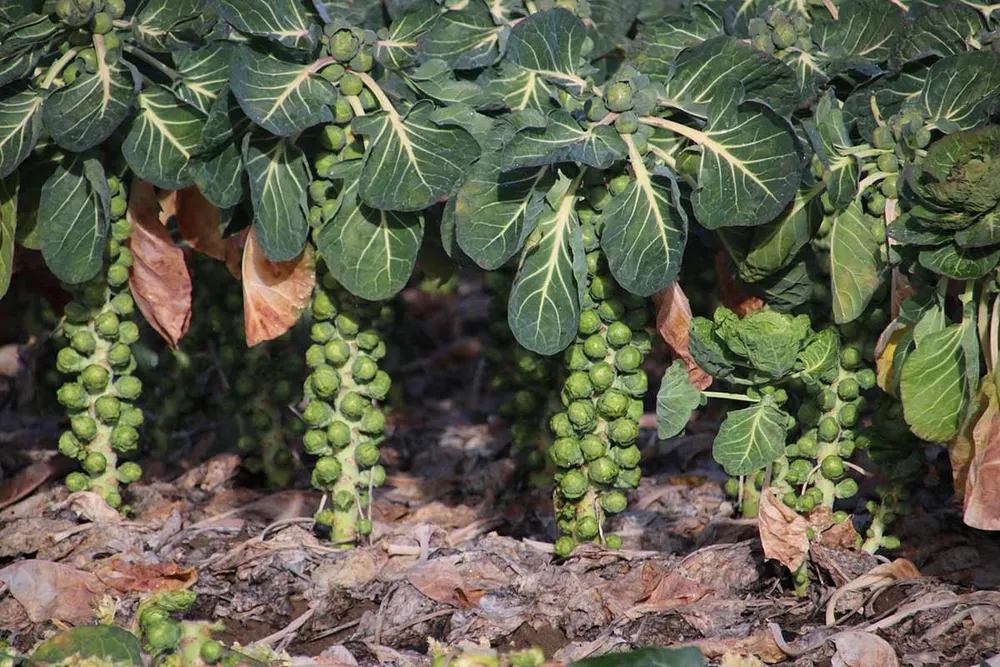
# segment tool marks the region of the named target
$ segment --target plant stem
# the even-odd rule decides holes
[[[130,55],[135,57],[156,69],[174,82],[184,78],[184,75],[163,63],[141,50],[127,44],[123,46],[124,51]]]
[[[41,85],[41,89],[48,89],[54,80],[77,54],[80,48],[71,48],[50,66]]]
[[[701,393],[703,397],[746,402],[755,404],[760,402],[760,399],[755,399],[746,395],[725,392],[703,391]]]

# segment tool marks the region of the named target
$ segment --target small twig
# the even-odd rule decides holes
[[[295,619],[288,625],[274,633],[254,643],[270,647],[285,637],[296,632],[312,618],[316,611],[316,607],[312,607]]]

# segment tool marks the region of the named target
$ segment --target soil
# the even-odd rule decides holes
[[[199,599],[186,618],[221,621],[220,639],[245,645],[261,641],[292,656],[321,657],[359,665],[398,664],[429,665],[428,639],[451,645],[484,642],[503,650],[538,646],[553,660],[566,661],[639,647],[696,645],[714,665],[760,664],[733,660],[748,655],[775,666],[874,665],[850,660],[842,644],[861,632],[887,641],[901,665],[972,666],[997,655],[1000,638],[1000,538],[964,527],[948,495],[946,455],[929,449],[928,485],[916,493],[917,509],[895,527],[905,547],[877,557],[840,547],[815,547],[811,557],[812,587],[797,598],[782,567],[765,559],[754,520],[739,519],[719,487],[724,475],[711,460],[711,439],[720,415],[701,414],[684,436],[657,441],[651,415],[643,432],[645,476],[628,510],[609,527],[625,539],[621,552],[585,545],[564,561],[553,557],[550,493],[527,485],[512,454],[505,425],[495,414],[502,397],[489,391],[490,370],[484,360],[485,298],[465,283],[457,296],[439,297],[408,290],[409,322],[399,377],[404,394],[389,416],[389,436],[383,448],[389,479],[375,495],[371,541],[349,551],[333,548],[312,530],[311,517],[320,500],[304,468],[294,488],[272,492],[241,471],[239,457],[195,437],[165,461],[144,461],[145,479],[131,488],[134,515],[125,521],[88,494],[69,495],[58,479],[70,469],[55,452],[56,420],[26,417],[0,393],[0,508],[0,633],[23,651],[58,628],[99,618],[130,626],[139,600],[150,591],[189,586]],[[649,362],[652,387],[667,359],[653,355]],[[18,586],[11,573],[30,574],[31,587]],[[17,392],[17,382],[5,382],[0,392]],[[836,624],[826,625],[829,606]]]

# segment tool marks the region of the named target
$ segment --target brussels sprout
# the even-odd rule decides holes
[[[836,484],[834,492],[836,498],[841,499],[848,499],[854,497],[859,491],[858,483],[852,478],[845,478]]]
[[[550,419],[549,425],[551,430],[556,437],[571,437],[574,433],[574,429],[566,411],[554,414]]]
[[[579,441],[579,446],[584,458],[588,461],[592,461],[605,455],[607,448],[605,442],[600,436],[589,434],[582,437]]]
[[[121,418],[118,424],[112,428],[110,439],[110,445],[116,452],[124,454],[133,452],[138,448],[139,434],[135,427],[130,425],[121,423]]]
[[[613,460],[605,456],[592,461],[588,466],[588,473],[590,477],[594,482],[602,484],[610,484],[614,482],[619,472],[619,467]]]
[[[139,615],[139,623],[141,628],[145,630],[153,626],[170,619],[169,612],[161,607],[157,606],[143,608]]]
[[[589,367],[590,361],[585,353],[581,344],[573,344],[568,347],[564,353],[565,365],[570,370],[584,370]]]
[[[366,383],[372,381],[375,377],[378,371],[378,366],[370,357],[362,356],[355,359],[352,365],[352,375],[355,381],[361,383]]]
[[[568,397],[573,400],[589,398],[592,394],[594,389],[588,374],[581,371],[575,371],[567,379],[564,385],[564,389]]]
[[[350,510],[355,504],[355,496],[350,491],[343,489],[336,492],[331,499],[331,501],[335,508],[341,511]]]
[[[598,307],[598,313],[605,322],[615,322],[621,319],[625,313],[625,308],[621,301],[614,299],[610,299],[602,302]]]
[[[62,349],[57,353],[56,366],[59,372],[68,374],[78,372],[83,364],[87,360],[73,349],[68,347]]]
[[[82,462],[82,466],[86,472],[94,476],[102,474],[107,469],[107,460],[103,453],[97,452],[89,452]]]
[[[85,442],[89,442],[97,436],[98,426],[95,420],[86,414],[79,414],[73,416],[70,421],[72,433],[79,439]]]
[[[312,455],[321,455],[327,452],[329,445],[326,431],[319,429],[311,429],[306,432],[303,437],[303,446],[306,452]]]
[[[133,357],[129,346],[118,341],[108,349],[107,358],[109,364],[118,369],[129,366],[133,362]]]
[[[619,349],[615,356],[615,365],[621,372],[629,372],[638,369],[642,362],[643,355],[639,349],[631,345]]]
[[[632,338],[632,329],[626,324],[622,322],[614,322],[608,328],[606,336],[609,344],[613,347],[620,348],[628,344]]]
[[[350,29],[342,29],[332,36],[329,43],[328,50],[329,54],[338,61],[346,62],[352,59],[357,52],[360,46],[360,42]],[[346,94],[356,96],[357,92],[343,93]]]
[[[812,464],[806,459],[796,459],[790,463],[786,476],[787,480],[792,483],[802,483],[806,481],[812,470]]]
[[[312,485],[316,488],[323,490],[329,489],[336,484],[342,473],[342,467],[340,462],[335,457],[325,456],[318,459],[315,464],[312,474]]]
[[[820,470],[825,478],[833,481],[839,479],[844,475],[845,469],[843,461],[838,455],[830,455],[823,458],[820,464]]]
[[[571,537],[564,535],[556,540],[554,547],[554,553],[557,557],[564,558],[568,557],[575,548],[577,544],[575,540]]]
[[[879,546],[884,549],[891,550],[895,550],[901,548],[901,540],[896,536],[885,535],[880,539]]]
[[[336,328],[331,322],[323,321],[314,323],[310,329],[310,339],[315,343],[320,344],[324,344],[336,338],[337,332]]]
[[[356,339],[356,342],[359,348],[364,351],[369,352],[376,349],[381,342],[381,338],[377,331],[367,330],[359,333]]]
[[[364,413],[365,409],[369,407],[369,402],[357,392],[349,392],[342,397],[339,407],[341,413],[350,420],[355,421],[360,420]]]
[[[355,449],[354,458],[358,466],[362,468],[369,468],[375,465],[379,459],[379,451],[377,446],[369,442],[358,445]]]
[[[379,370],[376,374],[375,378],[367,385],[364,388],[365,395],[372,399],[379,400],[384,400],[388,394],[391,387],[391,380],[389,376],[385,371]]]
[[[385,428],[385,415],[380,409],[369,406],[364,409],[358,429],[362,433],[373,435],[379,435],[383,433]]]
[[[637,446],[633,445],[632,446],[615,448],[614,455],[617,462],[622,468],[634,468],[638,466],[641,460],[641,453]]]
[[[142,389],[142,383],[137,377],[129,375],[127,376],[119,377],[114,384],[115,393],[121,398],[128,401],[133,401],[137,399],[141,393]]]
[[[639,468],[634,468],[630,469],[620,469],[618,477],[615,482],[615,486],[619,488],[637,488],[641,480],[641,472]]]
[[[826,442],[832,442],[837,438],[840,432],[840,427],[838,422],[834,417],[827,415],[820,419],[818,426],[818,435],[820,439]]]
[[[141,467],[136,463],[130,461],[122,463],[118,468],[116,472],[117,479],[123,484],[131,484],[139,480],[142,475]]]
[[[208,664],[213,664],[221,660],[223,652],[223,648],[221,643],[215,640],[206,640],[201,645],[199,651],[199,656],[201,660]]]
[[[312,305],[312,314],[315,319],[321,321],[329,320],[336,316],[338,310],[327,293],[321,290],[317,290]]]
[[[648,390],[648,377],[646,373],[640,369],[632,373],[622,376],[620,379],[622,389],[632,396],[638,398],[644,397]]]
[[[593,405],[588,401],[578,400],[571,403],[568,407],[566,413],[573,426],[581,430],[586,430],[593,426],[595,418],[595,411]]]
[[[860,412],[857,406],[853,404],[848,404],[841,407],[837,415],[838,421],[843,428],[850,428],[856,425],[860,416]]]
[[[124,345],[131,345],[137,342],[139,339],[140,334],[138,326],[135,322],[127,321],[120,324],[119,331],[118,342]]]
[[[878,157],[877,164],[879,170],[888,173],[895,173],[899,171],[899,161],[895,154],[891,153],[884,153]]]
[[[90,488],[91,482],[90,478],[85,474],[78,472],[73,472],[66,476],[65,484],[70,492],[77,492],[84,491]]]
[[[594,390],[599,393],[604,391],[610,387],[614,381],[615,377],[614,369],[606,362],[600,362],[595,364],[589,369],[588,376]]]
[[[612,278],[603,276],[594,276],[589,287],[589,292],[594,299],[599,301],[615,297],[619,292]]]
[[[115,313],[111,312],[104,312],[99,315],[95,321],[95,327],[99,336],[108,340],[113,340],[117,338],[119,331],[120,324],[119,319]]]
[[[114,312],[118,315],[124,317],[134,314],[135,306],[133,298],[128,293],[119,293],[111,299],[110,304]]]
[[[627,174],[620,174],[609,181],[608,188],[613,196],[617,196],[626,190],[628,186],[632,181],[632,178]],[[638,122],[637,117],[635,122]]]
[[[582,497],[586,492],[589,484],[583,474],[576,470],[569,470],[563,476],[559,483],[559,490],[564,497],[571,500]]]
[[[596,310],[585,310],[580,314],[579,327],[579,331],[581,335],[589,336],[599,331],[602,325],[602,322]]]
[[[179,623],[169,619],[165,619],[160,622],[152,625],[146,628],[146,640],[150,647],[156,651],[161,651],[175,648],[180,642],[182,635],[182,627]]]
[[[597,536],[599,532],[599,528],[597,520],[591,516],[584,516],[576,522],[576,531],[579,536],[580,537],[587,540],[592,539]]]
[[[880,188],[883,195],[890,199],[894,199],[898,197],[898,179],[896,175],[892,175],[882,180]]]
[[[601,99],[595,97],[588,100],[585,105],[585,111],[588,119],[592,122],[597,122],[603,119],[608,114],[608,110]]]
[[[310,428],[321,428],[325,427],[333,420],[334,414],[333,408],[328,404],[321,400],[314,400],[309,402],[302,414],[302,418]]]
[[[882,150],[890,150],[894,148],[896,143],[895,137],[891,128],[885,125],[880,125],[873,131],[873,144],[875,148]]]
[[[807,458],[814,458],[818,452],[818,443],[815,434],[811,432],[800,437],[796,442],[800,455]]]
[[[119,264],[112,264],[107,271],[107,279],[109,284],[113,287],[120,287],[128,282],[129,278],[129,273],[128,268]]]
[[[332,340],[324,346],[324,351],[326,359],[331,365],[338,368],[343,366],[350,359],[351,353],[349,345],[344,340]]]
[[[618,113],[626,111],[632,108],[633,104],[633,95],[632,86],[627,82],[619,82],[611,84],[605,91],[604,100],[605,105],[610,111]]]
[[[96,348],[96,339],[91,332],[85,330],[79,331],[73,334],[70,340],[70,344],[73,350],[81,355],[89,355],[93,353]],[[57,356],[57,364],[59,363],[58,354]],[[62,371],[65,372],[73,372],[71,371]],[[64,352],[60,349],[60,353]]]
[[[794,27],[789,22],[777,25],[771,35],[771,38],[776,48],[781,49],[785,49],[790,47],[797,41],[798,36]]]
[[[627,111],[620,114],[615,120],[614,125],[617,132],[622,135],[630,135],[636,133],[639,127],[639,116],[633,111]]]
[[[78,438],[70,431],[66,431],[61,434],[58,443],[58,448],[61,454],[70,458],[79,458],[84,451]]]
[[[832,409],[836,406],[837,400],[837,395],[832,389],[824,389],[816,398],[816,405],[822,410],[827,411]]]
[[[638,422],[627,418],[620,418],[611,423],[608,429],[608,435],[612,442],[621,446],[627,446],[633,443],[637,439],[639,431]]]

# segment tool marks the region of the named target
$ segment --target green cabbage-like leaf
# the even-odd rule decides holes
[[[962,248],[953,243],[935,248],[921,250],[918,257],[919,263],[925,268],[937,274],[960,280],[972,280],[980,278],[991,272],[1000,262],[1000,246],[973,248]]]
[[[916,348],[907,358],[902,368],[900,388],[905,420],[915,435],[928,441],[943,442],[950,440],[958,432],[968,406],[968,396],[965,385],[966,379],[966,360],[963,348],[963,341],[965,324],[956,324],[930,334],[923,338]]]
[[[989,51],[978,51],[959,54],[939,60],[930,67],[921,94],[921,110],[928,121],[947,133],[975,128],[987,122],[1000,95],[1000,53]]]
[[[775,461],[784,454],[788,415],[772,405],[761,403],[748,408],[729,411],[720,427],[713,444],[713,457],[729,475],[746,475],[764,468]]]
[[[17,225],[17,214],[19,174],[15,173],[0,180],[0,299],[4,296],[8,290],[13,269],[13,263]]]
[[[715,323],[711,320],[701,317],[696,317],[691,320],[689,343],[689,350],[695,363],[706,372],[714,377],[723,379],[729,376],[735,369],[735,361],[732,356],[715,330]]]
[[[255,217],[254,224],[257,239],[266,257],[273,262],[290,261],[300,254],[305,244],[309,227],[308,216],[307,190],[311,175],[305,154],[288,138],[246,134],[243,146],[243,157],[247,173]]]
[[[627,151],[624,143],[613,127],[606,125],[591,125],[584,127],[567,111],[557,110],[550,113],[545,127],[529,127],[518,132],[506,145],[503,152],[502,168],[506,170],[556,164],[562,162],[576,162],[599,169],[607,169],[615,161],[623,158]]]
[[[658,434],[659,439],[666,439],[678,435],[685,427],[690,418],[691,412],[701,404],[701,392],[690,383],[687,369],[685,363],[681,360],[677,360],[666,370],[657,396],[656,407]]]
[[[832,203],[838,209],[847,206],[857,195],[860,165],[856,157],[842,154],[840,150],[853,144],[845,121],[841,105],[831,90],[818,102],[812,119],[803,123],[813,149],[819,157],[823,167],[823,180]]]
[[[441,15],[439,7],[430,1],[418,3],[410,10],[395,19],[390,26],[386,38],[378,40],[375,44],[374,56],[385,68],[398,70],[410,65],[416,60],[419,37],[432,28]]]
[[[825,55],[832,61],[830,68],[835,70],[854,66],[862,71],[877,71],[878,65],[887,61],[893,53],[904,23],[902,13],[896,6],[877,0],[851,0],[839,8],[837,19],[824,13],[819,14],[811,31],[811,36],[820,46]]]
[[[750,367],[759,372],[775,378],[783,377],[794,367],[799,351],[811,334],[809,316],[793,316],[768,309],[764,309],[749,314],[743,318],[728,317],[719,322],[716,330],[731,352],[745,359]]]
[[[881,283],[882,259],[878,241],[870,229],[875,220],[864,213],[860,201],[856,200],[836,216],[830,235],[830,257],[834,320],[839,324],[852,321],[861,315]]]
[[[191,49],[211,27],[215,18],[209,12],[206,0],[147,0],[135,16],[132,32],[138,44],[147,51],[158,52],[180,52],[184,49]]]
[[[834,381],[839,373],[840,338],[837,329],[833,327],[827,327],[814,335],[798,355],[796,368],[802,373],[822,382],[827,383]]]
[[[175,84],[175,92],[179,97],[205,114],[209,113],[212,106],[226,87],[230,76],[230,69],[236,47],[231,43],[223,41],[215,41],[201,48],[179,51],[173,54],[176,68],[184,77]]]
[[[640,24],[637,34],[629,48],[630,64],[643,73],[663,82],[671,75],[673,60],[686,48],[697,45],[707,40],[724,34],[722,18],[705,5],[700,3],[691,5],[688,12],[668,15],[662,21],[651,24]]]
[[[122,147],[122,153],[136,174],[158,187],[175,190],[184,188],[194,181],[188,169],[190,159],[199,149],[205,117],[195,109],[179,102],[176,96],[165,88],[153,85],[146,88],[138,95],[138,113],[134,118]]]
[[[1000,203],[1000,126],[991,125],[982,128],[951,134],[931,144],[924,159],[917,168],[907,170],[907,184],[919,201],[933,213],[958,214],[929,216],[923,222],[928,226],[956,229],[968,226],[977,216],[992,210]]]
[[[43,97],[31,90],[11,86],[8,90],[0,93],[0,178],[4,178],[15,171],[18,167],[33,151],[41,135],[43,127],[42,119]]]
[[[319,27],[312,13],[314,10],[306,0],[210,0],[210,3],[227,22],[241,32],[275,41],[284,46],[301,50],[311,49],[318,41]]]
[[[45,128],[56,142],[66,150],[80,152],[96,146],[106,140],[128,116],[136,95],[137,84],[135,71],[123,64],[109,66],[100,62],[94,74],[82,74],[72,83],[51,93],[45,101],[43,115]]]
[[[581,73],[586,71],[584,59],[591,47],[586,28],[574,14],[564,9],[555,9],[532,14],[513,28],[507,42],[506,59],[523,69],[536,74],[546,80],[575,94],[581,94],[587,87],[587,82]]]
[[[141,646],[137,638],[122,628],[104,625],[76,627],[59,633],[44,642],[32,651],[31,662],[39,666],[64,664],[74,658],[79,659],[93,658],[118,666],[130,665],[140,667],[144,664]]]
[[[502,27],[495,24],[489,10],[484,3],[470,2],[460,9],[446,11],[429,30],[420,36],[418,50],[424,58],[435,58],[445,60],[452,68],[460,70],[481,68],[493,64],[498,58]]]

